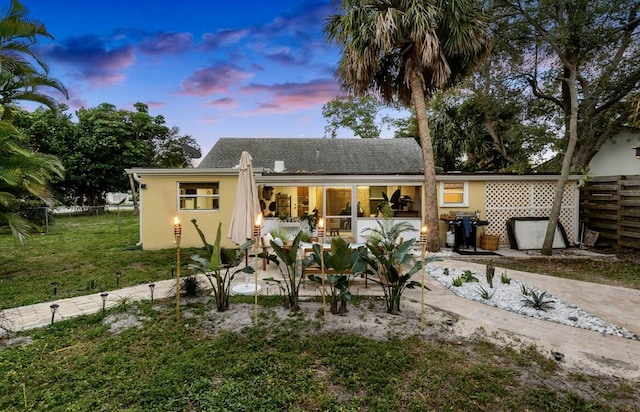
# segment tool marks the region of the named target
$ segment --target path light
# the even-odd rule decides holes
[[[155,285],[156,284],[152,283],[148,285],[150,289],[151,298],[151,302],[155,301],[154,300],[154,291]]]
[[[176,320],[179,321],[180,319],[180,255],[181,233],[181,226],[180,221],[178,217],[174,217],[173,223],[174,231],[174,236],[176,244]]]
[[[100,294],[100,296],[102,299],[102,308],[103,312],[105,311],[106,303],[106,301],[108,294],[107,292],[104,292]]]
[[[56,313],[58,308],[59,308],[59,304],[55,304],[50,305],[50,307],[52,315],[51,320],[51,324],[55,323],[54,322],[55,314]]]
[[[121,271],[117,271],[115,272],[116,276],[116,287],[119,288],[120,283]]]
[[[53,293],[55,297],[57,294],[58,282],[55,281],[51,283],[51,284],[53,288]]]
[[[59,308],[59,304],[55,304],[50,305],[50,307],[52,315],[51,320],[51,324],[55,323],[54,322],[55,314],[56,313],[58,308]]]

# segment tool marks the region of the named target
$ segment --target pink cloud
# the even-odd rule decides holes
[[[230,88],[253,76],[253,74],[239,69],[229,65],[221,64],[198,70],[181,83],[181,94],[197,96],[203,96],[215,93],[224,93],[229,92]]]
[[[213,100],[206,103],[206,106],[209,106],[219,108],[227,109],[235,107],[237,107],[237,102],[236,100],[229,97],[226,97],[214,100]]]
[[[167,105],[163,102],[153,101],[149,101],[146,103],[149,107],[150,108],[155,108],[153,109],[162,108],[166,106]]]
[[[319,104],[323,104],[332,99],[340,92],[339,87],[331,80],[314,80],[307,83],[290,83],[270,85],[263,85],[253,84],[242,89],[243,94],[262,93],[268,93],[272,95],[271,99],[265,102],[259,104],[255,112],[260,113],[268,112],[283,113],[307,109]]]

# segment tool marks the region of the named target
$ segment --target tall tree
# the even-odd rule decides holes
[[[327,38],[343,48],[337,71],[337,77],[341,87],[357,96],[372,92],[388,102],[397,101],[412,108],[417,120],[423,160],[425,197],[424,214],[425,222],[429,228],[428,249],[436,252],[440,248],[435,167],[432,143],[427,115],[427,101],[435,91],[447,88],[464,78],[482,55],[486,52],[487,40],[487,26],[481,3],[474,0],[441,0],[429,1],[407,0],[343,0],[338,13],[329,17],[324,28]]]
[[[74,124],[71,114],[66,113],[67,107],[63,105],[55,111],[41,107],[32,112],[20,110],[15,112],[14,125],[26,135],[30,137],[30,145],[38,152],[53,154],[60,157],[67,171],[65,179],[55,178],[52,182],[52,188],[57,198],[67,204],[86,201],[92,204],[102,204],[104,191],[125,191],[130,185],[124,171],[125,167],[190,167],[193,154],[184,150],[185,145],[198,149],[198,145],[192,137],[180,135],[177,127],[169,128],[164,125],[164,116],[150,116],[147,106],[137,102],[135,111],[118,109],[112,104],[102,104],[94,108],[82,109],[77,112],[78,122]],[[135,194],[136,188],[132,187],[132,193]]]
[[[322,114],[328,123],[325,127],[325,137],[337,138],[337,129],[342,128],[351,129],[355,136],[363,138],[379,138],[381,131],[380,127],[376,122],[376,117],[383,105],[371,95],[365,95],[361,97],[345,96],[338,96],[322,106]]]
[[[572,170],[582,171],[604,142],[611,138],[628,119],[632,105],[627,97],[640,86],[640,31],[639,2],[635,0],[577,0],[573,1],[557,0],[495,0],[497,46],[512,58],[504,62],[528,84],[532,95],[556,105],[563,119],[564,135],[558,158],[562,160],[561,175],[558,181],[542,253],[548,255],[552,253],[552,242],[559,218],[564,187]]]

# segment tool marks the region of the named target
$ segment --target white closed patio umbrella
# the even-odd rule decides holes
[[[240,158],[239,173],[236,196],[228,236],[236,244],[241,245],[253,238],[253,229],[256,218],[261,212],[259,201],[257,188],[255,182],[252,165],[252,157],[247,151],[243,151]],[[248,279],[248,274],[245,274],[245,283],[234,287],[233,292],[241,294],[248,294],[256,292],[260,287],[256,284],[250,285]]]

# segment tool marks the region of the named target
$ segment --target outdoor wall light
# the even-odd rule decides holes
[[[152,303],[154,300],[154,291],[155,285],[156,284],[152,283],[148,285],[150,289],[150,293],[151,301]]]
[[[631,149],[635,150],[635,155],[636,159],[640,159],[640,146],[637,147],[635,147]]]
[[[147,185],[143,183],[143,184],[140,185],[141,190],[142,189],[146,189],[147,187]]]
[[[106,301],[108,294],[107,292],[104,292],[100,294],[100,296],[102,299],[102,309],[104,313],[106,306]]]
[[[53,293],[55,297],[57,294],[58,282],[55,281],[51,283],[51,284],[53,288]]]
[[[115,272],[116,276],[116,287],[120,288],[119,287],[120,283],[121,271],[117,271]]]
[[[51,320],[51,324],[55,323],[54,322],[55,315],[57,311],[58,307],[59,309],[59,304],[51,304],[50,307],[52,315]]]

